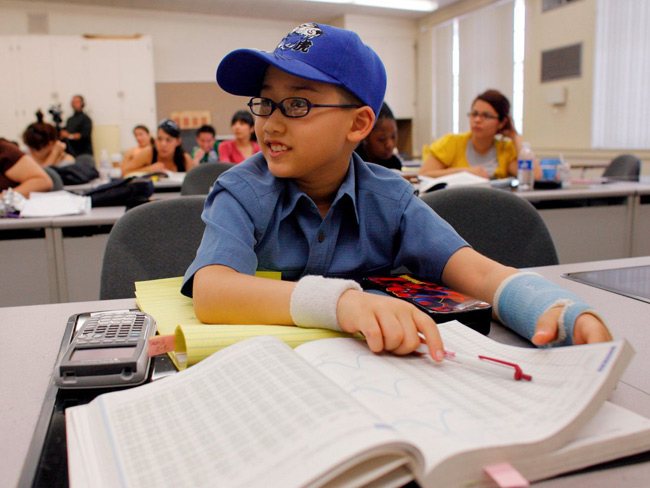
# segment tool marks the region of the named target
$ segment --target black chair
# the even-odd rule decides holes
[[[181,195],[207,195],[220,174],[233,167],[234,165],[230,163],[216,162],[202,163],[188,171],[181,186]]]
[[[550,234],[539,213],[531,203],[508,191],[482,187],[458,187],[441,190],[426,194],[422,198],[431,208],[454,227],[457,232],[478,252],[502,264],[519,268],[559,264],[558,256]]]
[[[201,218],[205,197],[201,196],[187,196],[149,202],[127,211],[115,224],[110,233],[104,254],[101,274],[100,291],[100,299],[129,298],[134,297],[134,282],[139,281],[182,276],[193,260],[200,243],[205,226]]]
[[[631,154],[622,154],[613,159],[609,164],[604,171],[603,176],[610,179],[626,181],[639,181],[639,178],[641,166],[641,162],[639,158]]]
[[[53,182],[53,187],[51,191],[56,191],[64,189],[64,185],[63,181],[61,177],[56,170],[51,167],[45,166],[43,168]]]

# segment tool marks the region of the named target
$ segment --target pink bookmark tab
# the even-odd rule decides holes
[[[153,337],[149,339],[148,356],[151,357],[165,353],[170,352],[175,350],[175,337],[174,333],[169,335],[158,335]]]
[[[529,483],[511,464],[507,462],[484,467],[484,471],[495,481],[500,488],[515,488],[530,487]]]

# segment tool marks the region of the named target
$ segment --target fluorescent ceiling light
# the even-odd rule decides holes
[[[344,4],[364,6],[386,8],[426,12],[432,12],[438,8],[438,2],[430,0],[302,0],[305,1]]]

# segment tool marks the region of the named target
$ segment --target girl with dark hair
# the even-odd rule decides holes
[[[0,193],[4,190],[10,188],[27,198],[29,198],[31,192],[43,192],[50,191],[53,186],[52,180],[45,171],[35,162],[31,156],[23,153],[17,145],[5,139],[0,137]]]
[[[22,135],[23,141],[33,159],[42,166],[64,166],[75,162],[75,158],[66,152],[66,145],[58,139],[58,135],[56,127],[48,123],[43,122],[43,113],[39,110],[36,114],[37,122],[30,124],[25,130]]]
[[[423,163],[419,175],[437,177],[457,172],[466,171],[487,178],[504,178],[517,175],[517,157],[523,143],[522,137],[515,130],[510,113],[510,103],[506,97],[497,90],[488,90],[476,97],[468,114],[471,131],[463,134],[448,134],[423,149]]]
[[[169,171],[174,172],[182,172],[189,171],[192,167],[196,166],[191,157],[182,149],[181,144],[180,130],[177,124],[173,120],[165,119],[158,125],[157,136],[152,146],[143,149],[129,161],[124,161],[122,167],[122,174],[126,175],[132,172],[144,172],[148,173]]]
[[[153,146],[155,142],[148,129],[145,125],[138,125],[134,127],[133,132],[134,137],[138,145],[133,147],[126,150],[123,157],[123,161],[122,166],[126,162],[130,162],[136,155],[144,149]]]
[[[219,161],[236,164],[241,162],[256,153],[260,151],[260,147],[255,140],[254,129],[254,121],[250,111],[240,110],[233,115],[231,122],[231,130],[236,138],[222,142],[218,147],[219,157]]]
[[[403,162],[396,153],[396,149],[398,140],[398,132],[396,120],[389,106],[384,102],[379,112],[375,126],[370,133],[359,145],[355,151],[364,161],[378,164],[390,169],[401,170]]]

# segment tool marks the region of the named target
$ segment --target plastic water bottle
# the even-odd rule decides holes
[[[99,160],[99,166],[98,170],[100,179],[105,182],[109,180],[112,167],[112,163],[110,158],[106,149],[102,149]]]
[[[559,177],[561,182],[562,188],[570,188],[571,184],[570,177],[571,179],[571,167],[569,162],[565,160],[562,156],[560,156]]]
[[[518,156],[518,169],[517,178],[519,183],[518,188],[521,191],[532,190],[534,185],[534,173],[533,168],[534,154],[528,142],[524,142]]]

